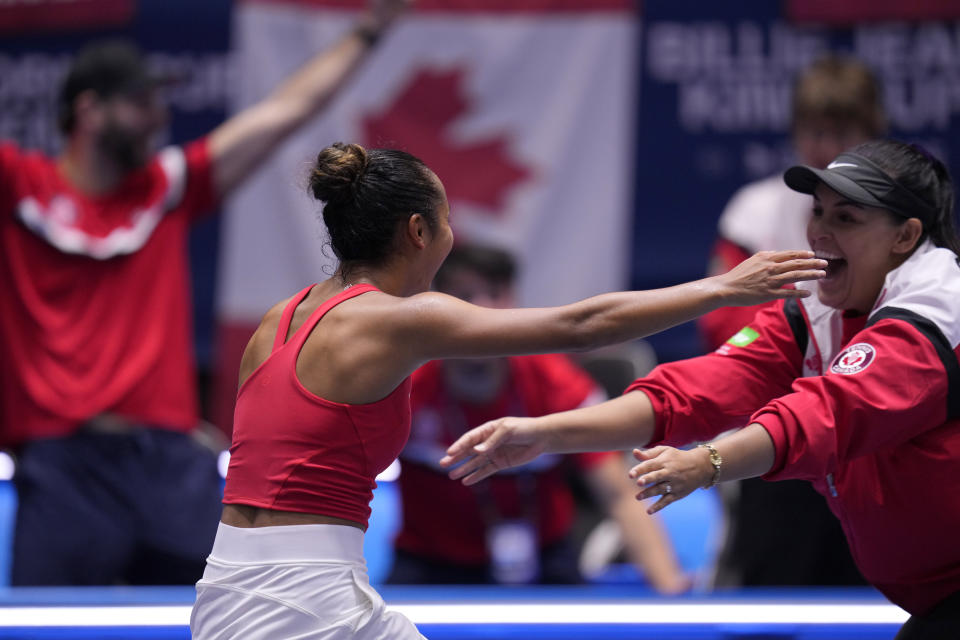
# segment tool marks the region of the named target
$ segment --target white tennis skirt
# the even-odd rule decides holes
[[[386,611],[383,599],[370,585],[363,555],[363,532],[358,528],[340,525],[303,525],[239,528],[221,523],[203,576],[196,586],[197,596],[190,623],[193,640],[292,640],[296,639],[327,640],[423,639],[411,621],[397,612]]]

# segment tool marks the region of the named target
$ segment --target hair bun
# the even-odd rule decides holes
[[[318,155],[310,175],[309,188],[314,197],[325,202],[342,202],[351,200],[355,194],[357,184],[367,167],[368,157],[366,150],[358,144],[348,144],[337,142],[323,149]]]

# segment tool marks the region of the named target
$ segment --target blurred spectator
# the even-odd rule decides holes
[[[135,47],[120,41],[94,43],[78,54],[61,88],[57,122],[67,140],[60,156],[52,159],[5,142],[0,145],[0,288],[6,293],[0,320],[0,445],[13,448],[18,459],[15,480],[19,503],[14,538],[13,585],[111,584],[120,581],[145,584],[192,583],[201,576],[221,512],[220,481],[213,452],[193,439],[198,424],[186,244],[189,226],[241,184],[282,140],[317,113],[358,66],[404,4],[401,0],[378,0],[342,40],[310,60],[263,100],[232,117],[199,141],[152,152],[152,142],[168,116],[157,92],[164,79],[153,76]]]
[[[881,100],[881,89],[871,71],[856,59],[829,56],[820,59],[799,75],[794,88],[792,110],[792,140],[800,164],[823,168],[842,151],[879,136],[885,131],[886,122]],[[806,224],[812,209],[812,196],[788,189],[780,173],[742,187],[734,194],[721,215],[709,270],[713,274],[725,272],[758,250],[807,249]],[[761,306],[749,307],[726,307],[702,316],[697,322],[709,350],[718,347],[748,323]]]
[[[823,499],[806,483],[798,481],[768,483],[755,477],[730,488],[726,500],[731,519],[730,533],[718,567],[717,585],[827,585],[860,584],[864,582],[852,561],[842,529]],[[855,59],[831,55],[820,59],[799,75],[794,88],[792,108],[792,139],[799,163],[824,169],[841,151],[882,135],[886,127],[880,86],[869,68]],[[710,268],[711,274],[722,272],[758,250],[807,249],[806,224],[812,210],[812,196],[789,189],[779,174],[742,187],[730,200],[720,218]],[[725,307],[699,318],[698,326],[707,349],[715,349],[749,323],[755,314],[769,304],[752,307]]]
[[[502,415],[537,416],[602,401],[607,396],[589,376],[565,356],[552,354],[502,358],[432,361],[417,371],[413,378],[411,436],[401,455],[402,470],[399,481],[404,521],[395,542],[395,559],[389,583],[576,583],[582,580],[578,567],[579,545],[572,535],[578,508],[570,484],[572,473],[580,474],[598,501],[621,528],[627,554],[653,587],[664,593],[680,593],[691,586],[678,565],[667,536],[657,520],[648,516],[634,498],[635,491],[626,477],[623,456],[616,452],[541,457],[531,464],[471,487],[450,481],[437,463],[448,445],[470,428]],[[455,246],[435,279],[436,289],[482,306],[506,309],[514,306],[514,262],[509,254],[488,247]]]

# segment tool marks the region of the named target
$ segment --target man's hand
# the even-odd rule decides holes
[[[358,22],[356,29],[358,33],[372,41],[377,39],[403,12],[413,4],[413,0],[370,0],[366,11]]]

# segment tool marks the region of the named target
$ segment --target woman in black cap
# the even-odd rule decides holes
[[[912,615],[897,638],[960,638],[960,375],[960,247],[954,227],[954,192],[945,165],[918,147],[891,141],[868,142],[840,155],[825,170],[793,166],[784,176],[790,188],[815,196],[807,234],[812,249],[829,263],[826,277],[815,284],[817,296],[790,300],[759,312],[752,322],[712,354],[661,366],[629,387],[623,397],[592,407],[535,419],[503,418],[478,427],[453,444],[443,462],[447,467],[471,458],[450,473],[470,485],[504,467],[522,463],[540,452],[659,445],[634,454],[641,462],[629,472],[640,488],[638,499],[662,496],[648,511],[655,512],[699,488],[748,477],[809,480],[824,496],[843,526],[854,557],[865,578]],[[683,452],[670,446],[709,440],[731,428],[747,426],[715,441]]]

